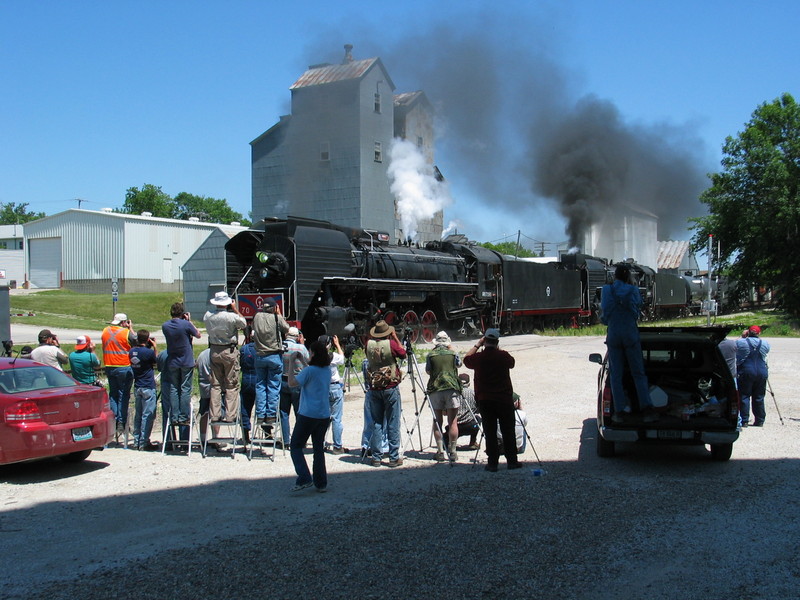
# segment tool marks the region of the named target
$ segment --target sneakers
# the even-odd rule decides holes
[[[449,451],[450,461],[454,462],[458,460],[457,449],[457,443],[455,442],[451,442],[448,447]]]
[[[435,461],[440,462],[444,462],[446,459],[445,455],[443,451],[437,451],[435,455]]]
[[[754,427],[763,427],[764,423],[764,421],[756,421],[751,425]]]
[[[389,467],[395,467],[402,466],[404,461],[403,457],[398,457],[398,458],[394,460],[390,460],[388,464]]]
[[[327,487],[319,487],[315,490],[319,493],[323,493],[327,492]]]
[[[142,444],[138,446],[138,450],[141,451],[155,451],[159,449],[159,444],[150,442],[146,442],[145,444]]]
[[[381,465],[381,460],[377,459],[372,459],[371,464],[374,467],[380,467]]]
[[[341,455],[349,452],[350,451],[346,448],[342,447],[332,447],[330,451],[331,454],[337,455]]]
[[[495,464],[487,464],[484,470],[490,472],[497,472],[499,467]]]
[[[314,482],[310,481],[309,482],[301,484],[297,484],[290,490],[293,492],[297,492],[308,488],[312,486]]]

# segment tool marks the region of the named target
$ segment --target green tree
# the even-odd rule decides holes
[[[174,199],[177,218],[185,219],[196,217],[205,222],[228,224],[235,221],[249,227],[250,222],[229,206],[227,200],[195,195],[185,192],[180,192]]]
[[[704,248],[711,233],[721,242],[721,258],[716,266],[731,279],[738,282],[738,294],[742,295],[752,286],[766,286],[778,291],[778,300],[791,314],[800,315],[800,254],[797,250],[800,230],[800,108],[792,96],[787,93],[774,101],[760,105],[754,112],[751,119],[736,137],[727,137],[723,148],[722,171],[710,175],[712,184],[699,198],[708,207],[709,215],[694,219],[694,249]]]
[[[176,218],[176,204],[170,196],[162,191],[161,187],[150,184],[144,184],[141,190],[135,187],[129,188],[126,192],[126,199],[120,212],[128,214],[140,214],[144,212],[150,212],[154,217],[169,218]]]
[[[35,220],[47,216],[44,212],[35,213],[27,210],[28,203],[22,203],[18,205],[11,203],[0,203],[0,225],[20,224]]]
[[[495,244],[488,242],[478,244],[478,245],[498,252],[502,254],[520,257],[521,258],[534,257],[538,256],[536,252],[522,246],[518,246],[515,242],[502,242],[498,244]]]

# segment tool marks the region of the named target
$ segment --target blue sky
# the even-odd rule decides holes
[[[653,164],[687,163],[669,177],[692,182],[672,192],[681,196],[670,210],[679,223],[700,213],[697,175],[718,170],[724,138],[740,131],[758,105],[788,92],[798,97],[800,3],[782,0],[765,3],[734,1],[517,2],[435,1],[375,2],[117,2],[1,0],[0,5],[0,202],[29,203],[29,209],[53,214],[76,206],[79,197],[88,209],[122,206],[126,188],[152,182],[171,195],[184,191],[228,200],[232,207],[246,215],[250,209],[250,142],[289,111],[290,86],[310,63],[341,61],[343,43],[353,43],[355,59],[380,55],[399,92],[424,89],[440,112],[436,162],[450,183],[454,202],[444,215],[472,238],[487,242],[521,231],[525,239],[566,240],[565,220],[556,203],[542,192],[540,158],[550,151],[540,140],[564,137],[553,125],[588,98],[618,122],[619,128],[670,152]]]

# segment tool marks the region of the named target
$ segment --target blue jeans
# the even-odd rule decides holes
[[[135,413],[133,430],[134,446],[142,446],[150,442],[150,437],[154,423],[156,413],[157,399],[156,388],[141,388],[137,387],[134,389]]]
[[[343,428],[342,419],[343,413],[344,393],[342,383],[332,383],[330,386],[330,400],[333,446],[336,448],[342,448],[342,436]]]
[[[370,443],[374,428],[374,422],[371,413],[371,390],[366,390],[363,414],[364,412],[364,426],[362,432],[362,439],[361,446],[363,450],[371,447]],[[381,446],[382,452],[388,452],[388,441],[385,417],[384,419]]]
[[[382,456],[382,441],[385,430],[388,437],[389,455],[390,461],[399,459],[400,437],[401,401],[399,389],[395,387],[385,390],[370,390],[370,412],[374,423],[371,441],[372,456],[373,460],[380,460]]]
[[[263,356],[257,355],[255,360],[256,376],[256,417],[275,417],[278,409],[280,398],[281,378],[283,371],[283,361],[280,353]]]
[[[303,415],[297,415],[295,426],[290,442],[291,448],[290,454],[297,475],[296,484],[302,485],[312,481],[319,490],[327,487],[327,475],[325,462],[324,443],[325,437],[330,420],[310,418]],[[313,452],[313,479],[304,455],[305,445],[310,436],[312,440]]]
[[[106,367],[105,370],[108,382],[108,390],[110,406],[116,418],[116,422],[125,426],[127,426],[128,412],[131,390],[134,378],[131,366],[122,366],[120,367]]]
[[[166,396],[165,401],[169,409],[171,417],[171,422],[188,422],[190,419],[193,367],[173,367],[166,370],[166,376],[162,390],[162,395]]]
[[[626,360],[634,382],[640,411],[651,407],[652,403],[650,399],[648,381],[644,368],[641,346],[638,340],[634,343],[607,343],[612,395],[615,413],[621,413],[627,407],[632,408],[625,395],[623,384]]]
[[[282,435],[283,440],[288,442],[291,438],[291,433],[289,421],[289,416],[290,410],[294,410],[295,418],[297,420],[299,406],[300,392],[300,387],[291,388],[286,380],[283,380],[280,395],[280,419]]]
[[[255,404],[255,376],[251,377],[247,375],[243,375],[240,390],[240,407],[242,428],[246,430],[251,430],[251,423],[250,419],[253,408]]]
[[[756,423],[763,424],[766,416],[765,407],[765,401],[767,378],[763,373],[744,370],[739,373],[738,385],[740,396],[740,418],[743,423],[748,423],[750,418],[751,404],[752,399],[752,412]]]

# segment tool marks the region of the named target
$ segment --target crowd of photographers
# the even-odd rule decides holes
[[[117,313],[101,335],[102,363],[118,434],[132,433],[134,449],[155,450],[161,446],[150,440],[157,411],[157,380],[160,371],[163,426],[176,428],[186,440],[191,421],[193,376],[197,376],[200,392],[199,406],[201,443],[205,443],[208,431],[216,439],[221,425],[240,424],[245,445],[251,444],[257,427],[259,437],[289,450],[298,475],[295,490],[313,486],[323,492],[327,486],[324,452],[340,455],[351,451],[342,444],[344,383],[341,371],[347,360],[347,374],[359,379],[352,366],[352,352],[361,345],[351,333],[344,350],[337,336],[323,335],[309,344],[301,332],[286,321],[276,303],[268,299],[249,325],[228,293],[218,292],[209,302],[215,307],[203,316],[209,346],[195,360],[192,342],[201,336],[181,302],[171,305],[170,319],[161,326],[167,348],[159,352],[154,337],[145,328],[136,331],[125,313]],[[500,454],[505,455],[509,470],[520,466],[516,455],[524,449],[526,418],[512,389],[509,373],[515,359],[499,348],[499,331],[491,328],[464,356],[463,365],[475,371],[475,392],[469,389],[470,374],[458,372],[463,363],[445,332],[439,332],[425,362],[426,381],[424,397],[432,409],[436,462],[458,461],[458,437],[469,436],[468,450],[479,450],[478,432],[486,435],[487,470],[496,471]],[[360,457],[371,465],[396,467],[403,464],[401,441],[402,406],[399,385],[404,375],[402,361],[409,360],[409,377],[420,377],[409,339],[401,340],[393,326],[380,319],[369,331],[359,383],[365,391]],[[99,384],[100,363],[90,336],[79,336],[73,353],[66,355],[60,348],[56,334],[42,329],[37,349],[23,348],[24,355],[58,368],[69,364],[73,377],[81,383]],[[314,449],[313,472],[308,469],[303,452],[310,438]],[[131,391],[134,397],[133,424],[128,424]],[[332,443],[324,442],[330,426]]]

